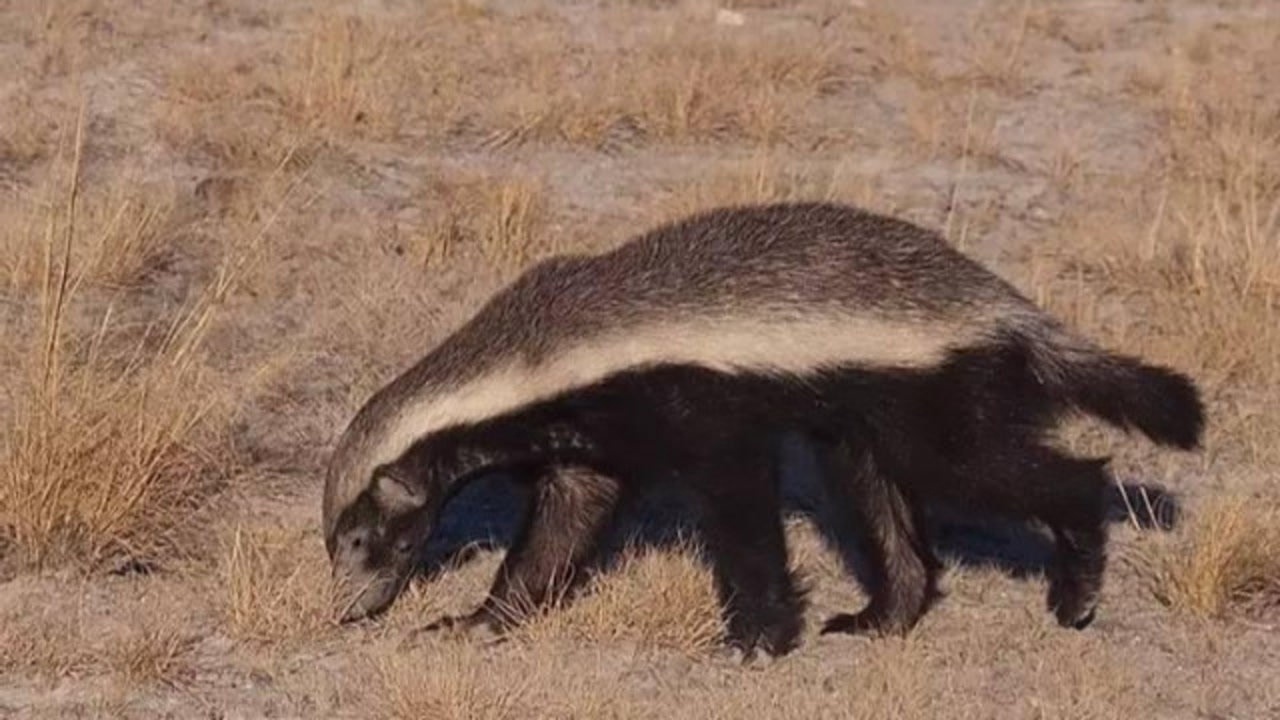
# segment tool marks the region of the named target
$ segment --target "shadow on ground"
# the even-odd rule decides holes
[[[478,477],[451,499],[430,541],[422,572],[428,577],[465,563],[483,550],[507,548],[512,542],[526,512],[528,489],[501,474]],[[929,507],[929,533],[940,558],[967,566],[995,568],[1016,579],[1043,574],[1052,556],[1052,540],[1041,529],[994,518],[978,518],[943,507]],[[699,535],[695,505],[676,488],[659,488],[623,511],[607,540],[598,565],[607,567],[624,547],[662,548]],[[795,455],[786,459],[783,476],[784,514],[789,518],[801,517],[812,522],[827,543],[843,560],[845,567],[866,587],[868,580],[856,530],[847,520],[832,512],[811,457]],[[1111,522],[1129,524],[1145,529],[1172,530],[1182,514],[1177,498],[1157,486],[1117,480],[1108,497],[1108,516]]]

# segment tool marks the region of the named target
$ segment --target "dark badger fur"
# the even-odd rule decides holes
[[[1083,627],[1093,616],[1105,560],[1104,497],[1108,478],[1101,461],[1071,458],[1045,445],[1043,435],[1064,412],[1082,411],[1180,449],[1197,446],[1204,421],[1196,389],[1184,376],[1107,352],[1070,333],[996,276],[951,248],[936,234],[898,220],[832,204],[783,204],[711,211],[662,227],[602,255],[554,258],[529,269],[426,357],[371,398],[351,423],[330,461],[324,503],[324,533],[335,571],[355,585],[347,619],[386,609],[409,578],[443,504],[460,485],[482,472],[504,468],[535,487],[528,516],[484,604],[460,623],[499,626],[512,620],[502,608],[535,606],[560,596],[575,583],[620,503],[658,482],[679,482],[701,500],[704,530],[732,644],[780,654],[794,647],[800,630],[801,598],[787,569],[777,478],[779,440],[797,432],[821,450],[827,487],[862,529],[875,578],[873,599],[860,614],[831,617],[824,630],[904,632],[915,624],[931,598],[937,566],[920,521],[922,503],[937,499],[1049,526],[1057,544],[1048,602],[1063,625]]]

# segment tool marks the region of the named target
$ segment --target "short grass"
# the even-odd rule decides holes
[[[663,648],[686,653],[704,653],[716,646],[723,636],[722,619],[709,571],[698,558],[696,546],[686,543],[670,550],[656,551],[627,550],[610,571],[591,581],[580,596],[563,606],[537,613],[526,621],[518,633],[527,642],[565,641],[606,645],[621,642],[652,648]],[[513,608],[519,614],[522,608]]]
[[[1137,556],[1139,565],[1147,576],[1153,593],[1160,602],[1181,612],[1218,619],[1232,616],[1266,616],[1280,607],[1280,509],[1271,500],[1245,497],[1227,497],[1214,500],[1199,508],[1188,527],[1175,538],[1153,543]]]

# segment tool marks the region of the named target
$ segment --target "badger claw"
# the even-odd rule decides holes
[[[466,615],[448,615],[410,632],[410,638],[415,639],[427,634],[441,634],[448,637],[462,637],[485,644],[492,644],[502,641],[504,634],[502,627],[487,609],[482,608]]]

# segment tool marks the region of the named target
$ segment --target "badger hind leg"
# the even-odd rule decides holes
[[[868,564],[871,600],[861,612],[835,614],[824,623],[821,633],[868,634],[906,634],[915,626],[937,594],[937,576],[940,565],[929,546],[920,511],[881,468],[868,447],[853,447],[848,441],[825,445],[822,449],[823,480],[839,506],[853,518]]]
[[[526,617],[567,599],[572,590],[584,579],[583,567],[595,554],[604,531],[620,503],[621,485],[617,480],[582,466],[567,465],[546,467],[536,479],[524,522],[500,567],[486,599],[474,612],[462,617],[447,617],[429,626],[424,630],[457,629],[472,632],[479,628],[497,635],[518,624]]]
[[[1047,606],[1062,626],[1083,629],[1094,620],[1106,564],[1106,494],[1109,481],[1105,460],[1075,458],[1030,439],[1023,439],[984,449],[957,471],[970,504],[1019,520],[1037,520],[1048,526],[1054,538],[1055,548],[1048,570]]]
[[[796,647],[802,626],[803,594],[798,588],[790,571],[780,508],[779,487],[772,463],[748,452],[746,457],[724,461],[714,470],[702,474],[708,483],[703,492],[704,507],[703,530],[711,554],[716,588],[725,617],[728,644],[750,659],[759,648],[774,657],[786,654]]]
[[[1106,563],[1106,542],[1105,495],[1108,479],[1104,460],[1075,459],[1046,450],[1050,457],[1044,479],[1058,484],[1067,491],[1061,501],[1047,506],[1038,515],[1049,527],[1055,539],[1055,554],[1050,568],[1047,604],[1061,626],[1083,629],[1092,623],[1096,615]]]

